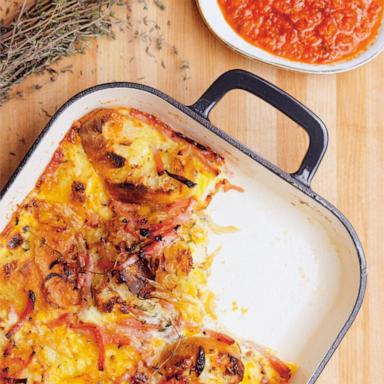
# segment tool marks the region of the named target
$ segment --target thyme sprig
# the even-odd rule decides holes
[[[76,53],[82,53],[87,46],[86,42],[87,38],[103,35],[113,37],[112,26],[116,21],[113,14],[112,5],[118,1],[112,0],[39,0],[29,9],[24,1],[18,15],[9,26],[0,26],[0,105],[9,99],[12,86],[22,81],[30,74],[43,71],[48,68],[50,64],[63,57]]]

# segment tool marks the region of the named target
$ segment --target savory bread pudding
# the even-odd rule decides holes
[[[134,384],[243,383],[280,384],[289,382],[294,368],[275,357],[266,349],[230,336],[222,329],[215,313],[215,296],[206,286],[213,255],[207,252],[208,220],[205,210],[215,194],[239,188],[230,184],[225,174],[224,159],[209,148],[172,129],[157,118],[136,108],[98,108],[75,122],[57,149],[37,184],[18,208],[0,236],[0,383],[130,383]]]

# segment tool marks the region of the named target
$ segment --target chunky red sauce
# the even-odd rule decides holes
[[[274,54],[296,61],[311,63],[328,63],[352,57],[364,50],[375,38],[380,27],[384,7],[382,0],[218,0],[226,20],[237,33],[249,42]]]

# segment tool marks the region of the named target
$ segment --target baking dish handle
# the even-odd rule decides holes
[[[188,107],[204,118],[209,120],[209,113],[213,108],[228,91],[235,89],[241,89],[247,91],[269,103],[285,114],[303,128],[307,133],[309,137],[309,147],[299,168],[295,173],[290,175],[309,188],[311,181],[317,170],[326,150],[328,143],[328,133],[325,125],[318,117],[300,102],[279,88],[263,79],[247,71],[237,69],[226,72],[213,82],[213,83],[201,97],[192,105]]]

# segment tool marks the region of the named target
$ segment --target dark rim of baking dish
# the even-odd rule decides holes
[[[306,183],[279,168],[272,163],[264,159],[247,147],[226,133],[214,126],[208,119],[208,115],[209,111],[221,97],[218,98],[210,107],[206,106],[205,114],[195,106],[203,99],[201,98],[191,106],[187,106],[179,102],[162,92],[149,86],[141,84],[129,82],[112,82],[110,83],[105,83],[91,87],[80,92],[64,103],[51,118],[17,167],[0,193],[0,203],[3,198],[24,166],[27,162],[37,146],[42,140],[58,117],[70,106],[75,102],[85,96],[101,90],[115,88],[132,88],[150,93],[162,99],[196,121],[228,143],[255,161],[262,165],[270,171],[321,205],[332,213],[343,225],[349,234],[353,242],[358,255],[360,270],[360,281],[358,294],[351,313],[333,342],[307,383],[311,384],[315,383],[354,321],[362,305],[367,283],[367,271],[366,262],[362,245],[355,230],[347,219],[338,209],[325,199],[320,196],[311,189],[309,184],[310,180]],[[226,75],[239,74],[246,74],[261,79],[254,75],[242,70],[233,70],[223,74],[218,80]],[[263,80],[266,85],[274,88],[280,91],[278,88]]]

